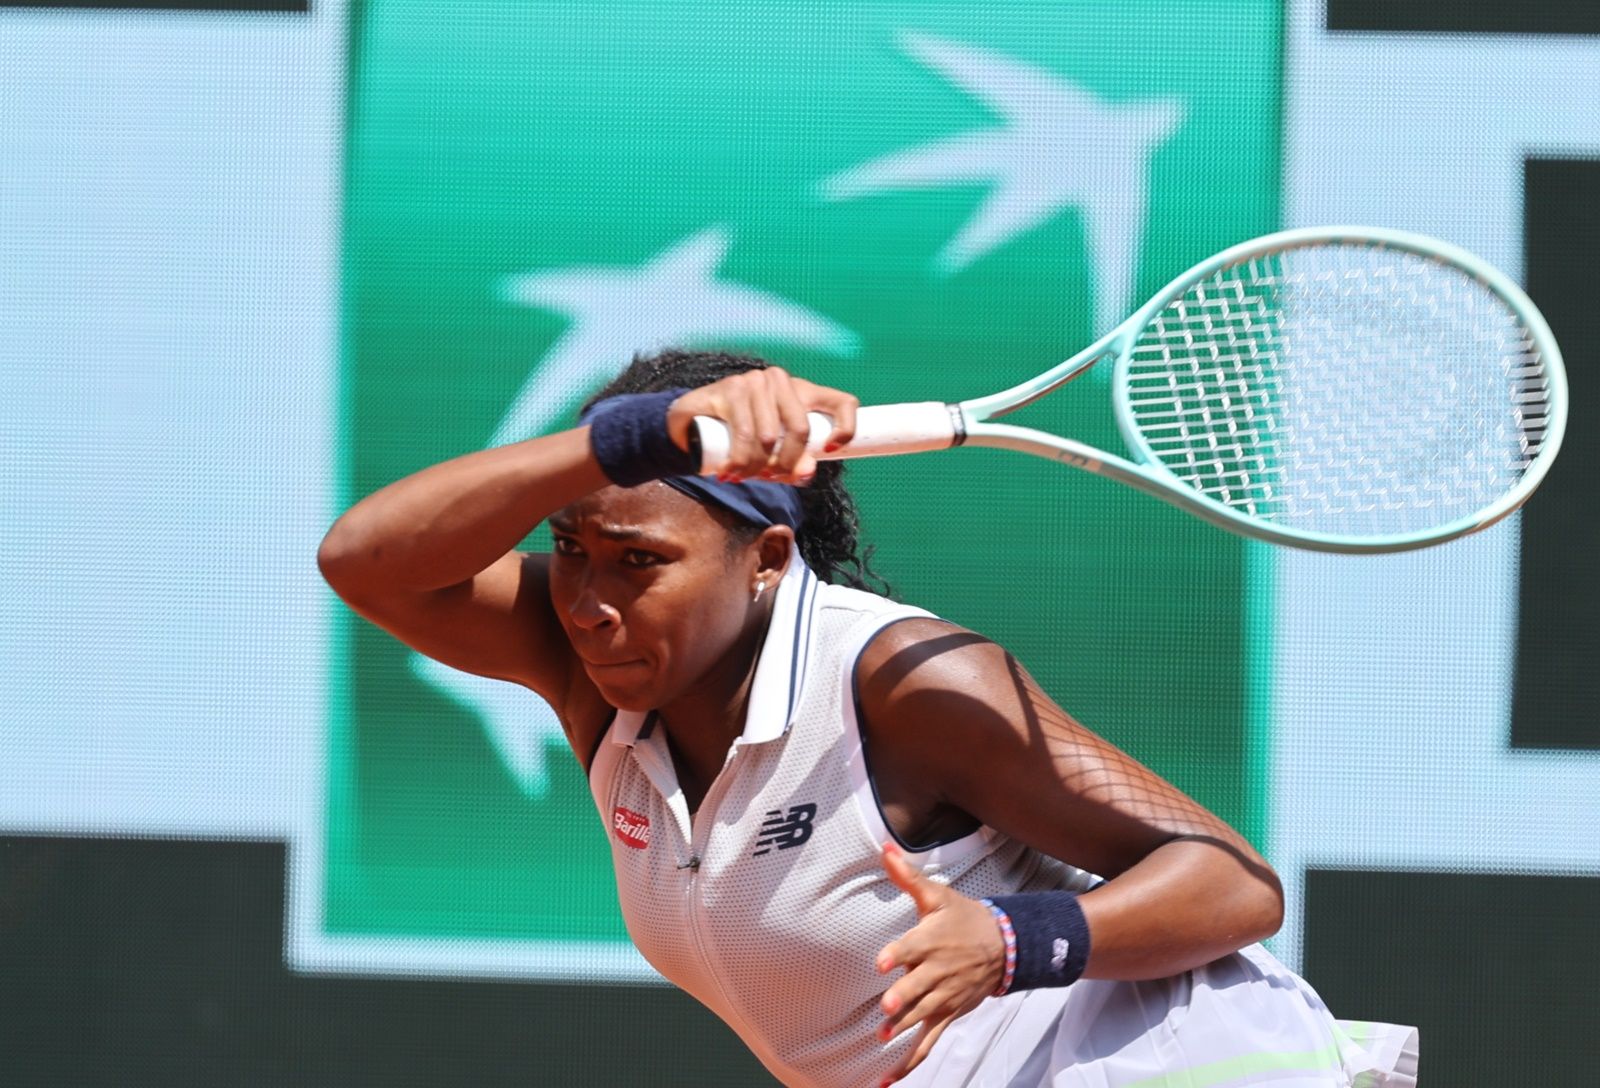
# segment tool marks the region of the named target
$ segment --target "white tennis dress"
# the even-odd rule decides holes
[[[745,727],[691,822],[664,737],[651,715],[620,711],[601,741],[590,770],[591,790],[610,833],[619,897],[630,935],[649,963],[727,1022],[776,1077],[791,1088],[875,1087],[910,1048],[915,1031],[885,1045],[875,1037],[886,980],[873,967],[879,949],[917,924],[915,908],[882,871],[879,848],[892,838],[876,801],[856,716],[853,665],[869,639],[895,620],[928,614],[860,591],[824,585],[795,557],[777,590],[772,620],[758,660]],[[901,1084],[908,1086],[1011,1088],[1228,1088],[1245,1085],[1316,1088],[1415,1085],[1415,1029],[1336,1022],[1310,988],[1257,945],[1169,980],[1139,983],[1082,980],[1069,987],[992,997],[948,1029],[928,1059]],[[1087,889],[1094,878],[986,827],[958,840],[907,855],[929,875],[971,897],[1050,889]]]

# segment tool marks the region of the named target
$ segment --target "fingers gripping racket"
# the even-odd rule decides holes
[[[1567,387],[1558,346],[1532,301],[1506,276],[1464,251],[1431,238],[1369,228],[1313,228],[1273,234],[1229,248],[1189,270],[1109,334],[1061,364],[1005,391],[956,403],[927,402],[864,407],[849,446],[823,454],[831,421],[814,413],[807,447],[820,458],[845,458],[931,451],[960,445],[1004,448],[1059,461],[1138,488],[1225,529],[1270,542],[1332,552],[1388,552],[1424,547],[1482,529],[1517,509],[1541,481],[1558,451],[1567,416]],[[1111,404],[1131,460],[1048,432],[993,421],[1063,386],[1105,357],[1113,357]],[[728,459],[728,430],[719,420],[695,419],[706,472]]]

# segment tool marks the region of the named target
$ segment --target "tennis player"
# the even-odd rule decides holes
[[[796,1088],[855,1088],[862,1085],[1257,1086],[1415,1085],[1415,1030],[1335,1021],[1312,990],[1256,944],[1280,925],[1282,892],[1270,867],[1239,833],[1061,710],[1002,648],[981,636],[874,593],[841,466],[804,453],[808,410],[832,416],[839,446],[852,437],[856,400],[750,358],[672,351],[638,359],[590,403],[578,428],[446,461],[362,499],[331,528],[318,557],[326,579],[353,609],[415,649],[460,669],[527,686],[556,708],[607,827],[628,932],[652,965],[723,1018],[780,1081]],[[717,480],[696,476],[689,429],[696,414],[727,422],[732,454]],[[541,522],[553,532],[552,554],[519,554],[519,542]]]

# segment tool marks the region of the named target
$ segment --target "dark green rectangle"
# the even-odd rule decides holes
[[[344,495],[352,500],[433,461],[571,423],[575,403],[641,347],[664,344],[756,350],[807,377],[876,403],[969,397],[1013,385],[1085,344],[1202,256],[1279,226],[1282,9],[1270,0],[1144,0],[1106,7],[1028,2],[768,5],[739,0],[673,5],[617,0],[577,7],[476,0],[469,20],[446,6],[368,0],[355,6],[345,233]],[[1133,491],[1029,457],[970,450],[855,464],[848,471],[880,569],[904,598],[1005,644],[1065,709],[1255,837],[1263,828],[1259,756],[1250,749],[1247,611],[1260,586],[1248,580],[1245,543]],[[501,754],[497,721],[535,720],[536,700],[500,719],[428,678],[403,644],[355,621],[333,660],[339,702],[331,722],[325,926],[331,933],[513,941],[531,957],[567,941],[623,942],[603,825],[553,717],[536,733],[549,776],[534,789]],[[938,186],[887,184],[845,199],[831,195],[830,177],[1003,129],[1005,121],[957,73],[975,65],[1000,82],[1023,75],[1066,108],[1115,119],[1117,131],[1163,133],[1123,167],[1139,179],[1132,198],[1119,170],[1097,172],[1087,193],[1063,192],[971,253],[955,244],[984,219],[1003,178],[952,176]],[[1099,375],[1025,410],[1018,421],[1120,451],[1106,380]],[[844,332],[816,337],[795,325],[700,319],[701,308],[667,296],[693,266],[698,278]],[[1115,139],[1077,148],[1066,131],[1027,145],[1041,164],[1116,158]],[[596,299],[621,299],[646,269],[678,271],[599,318]],[[538,419],[499,433],[529,390]]]
[[[154,0],[13,0],[0,7],[31,8],[175,11],[200,11],[218,13],[243,12],[292,13],[308,13],[310,8],[310,0],[165,0],[161,2]]]
[[[688,995],[663,987],[581,987],[490,982],[305,976],[286,969],[283,954],[286,846],[278,842],[105,839],[0,835],[0,1083],[9,1088],[196,1088],[291,1085],[301,1088],[408,1088],[650,1084],[659,1088],[747,1088],[774,1084],[734,1035]]]
[[[1600,879],[1563,876],[1311,869],[1306,874],[1305,974],[1337,1017],[1415,1025],[1420,1032],[1419,1082],[1439,1086],[1514,1085],[1547,1088],[1591,1088],[1600,1060],[1600,1038],[1590,1024],[1595,1003],[1593,981],[1600,968],[1600,953],[1593,939],[1595,919],[1600,916]]]
[[[1500,0],[1328,0],[1326,26],[1331,31],[1469,33],[1474,34],[1541,34],[1586,35],[1600,34],[1600,6],[1589,0],[1522,0],[1516,4]]]
[[[1600,495],[1586,470],[1600,455],[1600,429],[1585,423],[1600,400],[1600,349],[1586,327],[1594,305],[1594,254],[1600,251],[1600,159],[1529,159],[1525,164],[1524,200],[1527,289],[1546,317],[1565,356],[1571,406],[1570,423],[1558,462],[1521,514],[1520,593],[1511,733],[1512,747],[1600,750],[1600,727],[1594,712],[1600,701],[1600,625],[1600,575],[1593,558],[1600,553]]]

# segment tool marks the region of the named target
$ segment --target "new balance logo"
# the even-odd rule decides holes
[[[1051,971],[1060,972],[1064,968],[1070,949],[1070,942],[1064,938],[1054,938],[1052,947]]]
[[[752,856],[758,857],[768,853],[775,848],[780,850],[803,845],[811,836],[813,831],[812,823],[816,814],[816,805],[811,802],[790,807],[786,813],[781,810],[769,810],[761,827],[756,851]]]

